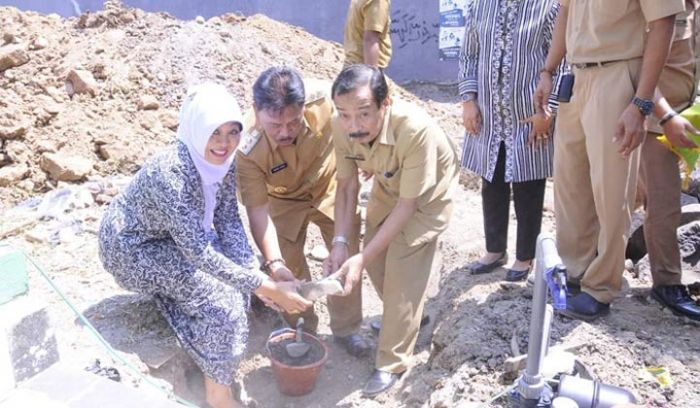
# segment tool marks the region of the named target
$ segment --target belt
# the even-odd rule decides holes
[[[572,63],[571,66],[578,69],[583,69],[595,67],[601,67],[615,63],[625,61],[627,61],[627,59],[623,59],[625,60],[616,60],[597,62],[576,63]]]

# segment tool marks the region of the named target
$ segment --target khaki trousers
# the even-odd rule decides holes
[[[429,280],[435,263],[440,261],[437,255],[437,237],[419,245],[410,246],[399,235],[375,260],[366,266],[369,277],[383,303],[383,312],[375,362],[375,368],[394,373],[401,373],[407,370],[417,339]],[[369,242],[378,230],[368,226],[365,236],[365,242]]]
[[[641,68],[641,59],[636,59],[598,67],[575,70],[575,82],[571,102],[560,104],[555,128],[554,191],[557,247],[571,279],[580,281],[582,289],[600,302],[610,303],[620,291],[630,219],[635,197],[639,150],[635,150],[627,159],[618,154],[619,144],[612,142],[618,119],[633,97]]]
[[[677,230],[681,217],[680,197],[681,193],[681,184],[677,157],[656,139],[658,134],[649,132],[642,147],[640,167],[639,192],[643,200],[646,212],[646,217],[644,225],[644,235],[649,258],[653,282],[653,286],[676,285],[681,284],[681,270],[680,255],[677,240]]]
[[[278,235],[280,250],[288,268],[293,272],[294,276],[298,279],[311,281],[312,279],[304,252],[308,226],[310,221],[319,227],[326,246],[330,249],[334,232],[334,223],[332,219],[314,208],[310,208],[305,216],[306,220],[303,225],[296,240],[292,241]],[[332,333],[336,336],[346,336],[358,331],[362,320],[361,285],[357,285],[348,296],[327,296],[327,302],[330,319],[330,326]],[[299,316],[304,317],[305,329],[316,332],[318,324],[318,318],[312,307],[301,314],[283,314],[287,322],[294,327]],[[360,222],[359,214],[353,225],[353,230],[349,235],[350,239],[349,254],[353,255],[359,252],[359,242]],[[285,221],[282,219],[274,219],[275,226]]]

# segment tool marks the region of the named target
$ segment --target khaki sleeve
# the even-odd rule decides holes
[[[639,0],[645,18],[648,23],[666,17],[671,16],[684,11],[685,7],[684,0]]]
[[[437,148],[435,142],[436,138],[445,137],[430,127],[427,127],[417,132],[415,137],[408,140],[406,146],[401,146],[398,153],[401,160],[401,177],[399,191],[400,198],[418,198],[436,184]]]
[[[350,143],[346,134],[340,126],[338,117],[334,116],[332,120],[333,142],[336,160],[337,179],[345,179],[353,176],[357,176],[358,169],[355,161],[347,158],[353,154],[351,148]]]
[[[239,194],[242,204],[247,207],[256,207],[264,204],[268,202],[267,185],[264,172],[256,165],[254,161],[240,152],[237,152],[236,161],[237,162],[236,173]]]
[[[364,31],[371,31],[383,33],[390,21],[390,4],[388,0],[370,0],[364,7],[364,28],[363,26]]]

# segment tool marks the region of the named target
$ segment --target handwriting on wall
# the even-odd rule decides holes
[[[420,15],[414,12],[397,9],[392,13],[391,32],[394,44],[394,48],[402,49],[411,43],[418,43],[423,45],[431,41],[438,42],[438,36],[439,22],[431,23],[427,21]],[[398,38],[398,42],[394,41]]]

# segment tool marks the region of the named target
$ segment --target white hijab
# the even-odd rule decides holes
[[[242,125],[243,121],[241,112],[237,102],[224,86],[212,83],[205,83],[189,89],[180,113],[177,136],[186,146],[202,181],[205,209],[202,225],[206,232],[210,231],[213,221],[214,212],[216,204],[216,195],[221,182],[229,170],[234,160],[235,154],[231,154],[225,163],[218,165],[211,164],[205,160],[205,152],[206,146],[213,132],[221,125],[228,122],[237,122]]]

